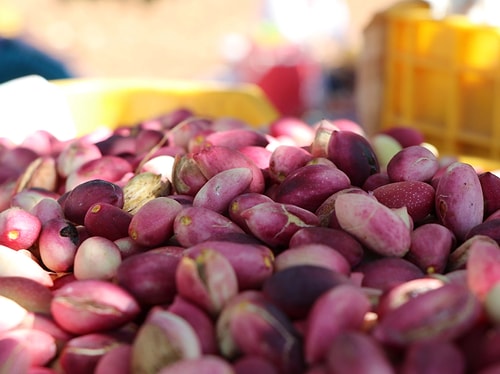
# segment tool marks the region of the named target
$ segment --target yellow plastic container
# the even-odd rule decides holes
[[[386,36],[384,70],[384,83],[380,124],[382,129],[397,125],[407,125],[416,127],[422,131],[428,141],[436,146],[442,154],[468,155],[500,161],[500,29],[471,23],[466,17],[455,16],[440,20],[432,19],[429,9],[418,9],[402,9],[386,13]]]
[[[210,82],[128,79],[68,79],[54,81],[63,91],[68,100],[70,108],[76,123],[78,134],[88,133],[100,127],[115,128],[122,125],[133,125],[142,120],[149,119],[181,107],[187,108],[193,111],[198,115],[212,117],[231,117],[240,119],[255,127],[265,126],[278,117],[278,113],[261,90],[256,86],[249,84],[243,84],[234,86]]]

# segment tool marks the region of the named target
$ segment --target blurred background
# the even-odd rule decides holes
[[[269,10],[273,1],[251,0],[41,0],[0,0],[0,34],[19,36],[61,59],[78,75],[109,76],[139,76],[195,79],[209,77],[218,72],[224,62],[221,50],[224,40],[230,35],[240,34],[262,43],[278,43],[270,24],[283,14],[272,17]],[[317,1],[319,10],[328,9],[331,13],[322,15],[321,19],[315,19],[317,30],[328,32],[332,30],[338,34],[332,37],[343,36],[341,41],[348,49],[357,50],[361,42],[361,31],[375,12],[397,2],[393,0],[344,0]],[[298,34],[304,25],[294,24]],[[321,25],[326,19],[330,19],[331,25]],[[301,14],[303,21],[307,15]],[[276,11],[283,13],[283,8]]]
[[[250,82],[260,84],[283,114],[315,116],[314,111],[324,104],[326,94],[331,96],[328,106],[332,116],[354,117],[352,94],[354,83],[353,62],[363,44],[363,30],[375,13],[395,4],[397,0],[318,0],[314,1],[220,0],[0,0],[0,82],[33,71],[50,79],[69,77],[131,77],[209,80],[215,79],[227,82]]]

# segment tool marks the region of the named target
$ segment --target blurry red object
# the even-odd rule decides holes
[[[254,82],[263,90],[277,110],[284,116],[301,116],[305,109],[304,101],[302,95],[302,80],[300,70],[298,66],[290,65],[278,65],[272,67]]]
[[[292,44],[264,45],[254,44],[247,57],[241,60],[238,67],[238,74],[241,80],[258,85],[268,97],[271,102],[283,116],[295,116],[300,117],[307,109],[307,101],[305,95],[309,81],[320,69],[318,64],[313,61],[304,53],[300,47]]]

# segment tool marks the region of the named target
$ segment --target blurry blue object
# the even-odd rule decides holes
[[[4,38],[0,37],[0,83],[8,81],[17,78],[29,75],[38,75],[49,80],[56,79],[71,78],[72,75],[68,68],[62,62],[42,51],[19,39],[13,38]]]

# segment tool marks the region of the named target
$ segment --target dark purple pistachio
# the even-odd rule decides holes
[[[369,141],[363,136],[351,131],[333,131],[330,137],[327,150],[327,157],[341,170],[347,175],[352,185],[360,187],[364,184],[365,180],[371,175],[380,172],[380,167],[376,155]]]
[[[112,241],[128,236],[128,228],[133,216],[121,208],[109,203],[96,203],[89,208],[84,218],[84,225],[86,229],[91,236],[100,236]]]
[[[299,265],[287,268],[276,272],[264,282],[262,289],[263,293],[276,305],[292,319],[298,319],[305,318],[314,303],[322,294],[339,285],[349,283],[348,279],[345,275],[321,266],[307,265]]]
[[[167,304],[173,301],[177,291],[175,277],[175,271],[180,260],[180,256],[163,252],[146,251],[142,253],[131,256],[123,260],[117,270],[116,278],[117,284],[126,290],[143,306],[147,306]]]
[[[125,129],[116,129],[115,133],[104,139],[95,143],[95,144],[99,149],[102,155],[107,156],[112,156],[125,157],[130,155],[134,155],[136,151],[136,143],[135,139],[131,135],[130,131],[125,131]]]
[[[488,217],[496,211],[500,209],[500,202],[498,198],[500,194],[500,177],[491,172],[487,171],[482,173],[478,176],[481,186],[483,192],[484,204],[484,218]]]
[[[89,208],[96,203],[107,203],[112,204],[123,209],[124,199],[123,189],[114,183],[99,179],[95,179],[90,181],[82,183],[70,191],[61,203],[66,218],[76,224],[83,225],[85,216]]]

